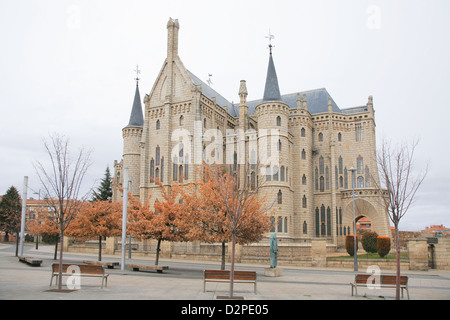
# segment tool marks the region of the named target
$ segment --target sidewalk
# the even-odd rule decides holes
[[[129,270],[105,269],[109,275],[107,287],[101,289],[101,279],[82,277],[80,290],[65,292],[52,292],[48,289],[56,289],[55,284],[50,288],[51,266],[53,262],[53,246],[40,246],[38,251],[28,245],[25,255],[43,259],[42,267],[31,267],[19,261],[7,244],[0,244],[0,300],[17,300],[21,299],[40,300],[178,300],[214,300],[229,293],[229,284],[207,283],[205,292],[203,292],[202,270],[209,268],[219,268],[219,263],[160,259],[160,265],[168,265],[170,269],[162,274],[154,272],[137,272]],[[283,277],[273,278],[264,276],[264,266],[237,264],[237,270],[255,270],[258,275],[257,294],[253,294],[253,284],[235,284],[234,294],[248,300],[393,300],[395,296],[395,289],[389,288],[371,290],[364,288],[358,288],[358,297],[351,296],[351,288],[349,284],[354,278],[354,270],[342,269],[323,269],[283,267]],[[406,271],[401,273],[409,276],[409,291],[411,300],[450,300],[450,271],[432,270],[421,272]],[[97,260],[96,255],[64,253],[64,263],[80,263],[84,260]],[[126,263],[153,264],[153,259],[140,258],[126,259]],[[103,261],[120,261],[120,256],[104,256]],[[66,284],[64,279],[63,288]]]

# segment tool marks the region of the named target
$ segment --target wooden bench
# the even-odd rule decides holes
[[[357,286],[365,287],[363,286],[368,287],[368,285],[378,286],[378,285],[382,288],[386,287],[387,288],[396,288],[396,275],[385,275],[363,274],[356,274],[355,277],[354,282],[350,283],[352,290],[352,297],[353,295],[353,289],[355,289],[355,296],[357,296]],[[400,276],[400,284],[401,294],[403,298],[403,290],[406,290],[408,298],[409,300],[408,280],[408,276]],[[375,281],[380,282],[375,284]],[[379,276],[379,281],[378,279]]]
[[[206,282],[223,282],[230,283],[230,276],[231,272],[228,270],[204,270],[203,277],[204,281],[204,285],[203,292],[205,292]],[[254,283],[254,292],[256,295],[257,285],[257,276],[256,272],[252,271],[238,271],[234,270],[234,283]]]
[[[40,266],[42,264],[42,260],[40,259],[36,259],[31,257],[19,256],[19,261],[26,263],[32,266]]]
[[[134,271],[146,270],[157,271],[158,273],[162,273],[164,270],[168,270],[170,268],[167,266],[147,265],[131,264],[127,264],[126,266]]]
[[[84,260],[83,262],[84,264],[95,265],[100,265],[105,266],[109,269],[114,269],[114,267],[118,267],[120,264],[119,262],[115,262],[99,261],[94,261]]]
[[[105,273],[103,266],[99,265],[75,264],[62,264],[62,276],[71,276],[78,275],[84,277],[102,277],[102,288],[107,286],[107,279],[109,275]],[[50,286],[52,286],[53,277],[57,277],[56,283],[58,281],[59,273],[59,263],[52,263],[52,273],[51,277]],[[77,273],[67,272],[67,269],[71,266],[75,266],[79,268],[79,274]]]

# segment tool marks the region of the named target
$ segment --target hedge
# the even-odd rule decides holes
[[[390,251],[390,243],[391,245],[390,237],[378,236],[377,239],[377,251],[381,258],[387,255]]]
[[[354,235],[347,235],[345,239],[345,246],[347,251],[350,256],[354,256]],[[358,248],[358,238],[356,235],[356,251]]]
[[[363,248],[366,252],[371,253],[377,253],[377,239],[378,235],[376,232],[372,231],[368,231],[364,233],[363,233],[361,237],[361,240]]]

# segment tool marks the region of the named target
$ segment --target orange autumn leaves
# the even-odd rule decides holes
[[[251,191],[250,188],[240,188],[234,177],[223,171],[220,166],[213,166],[203,165],[202,178],[188,188],[184,188],[182,192],[184,210],[189,213],[190,221],[189,235],[194,239],[199,239],[206,242],[225,242],[230,241],[234,232],[238,243],[243,244],[260,241],[264,233],[269,231],[270,227],[270,220],[268,215],[266,214],[268,210],[265,206],[265,197],[260,196],[257,192]]]
[[[243,188],[239,188],[234,178],[217,166],[204,165],[199,179],[192,184],[182,185],[175,183],[171,186],[164,186],[158,180],[154,181],[159,187],[158,191],[143,202],[128,195],[128,211],[127,234],[131,235],[138,239],[150,239],[172,241],[188,241],[199,240],[210,243],[230,241],[233,233],[236,237],[236,241],[241,244],[259,241],[270,228],[270,220],[265,207],[265,199],[256,192],[247,191]],[[91,239],[101,237],[121,236],[122,230],[122,202],[95,201],[83,204],[77,217],[70,225],[67,231],[67,235],[79,238]],[[49,219],[40,219],[40,224],[29,225],[30,231],[35,234],[50,233],[58,233],[55,225],[51,223]]]

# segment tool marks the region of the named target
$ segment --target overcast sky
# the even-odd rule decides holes
[[[430,164],[430,170],[413,206],[401,222],[400,230],[419,230],[432,224],[443,224],[450,228],[450,172],[448,163],[450,156],[450,132],[448,122],[450,103],[450,43],[448,33],[450,29],[450,0],[370,0],[253,1],[243,0],[172,1],[134,0],[123,1],[99,0],[0,0],[0,127],[0,195],[13,185],[22,193],[24,176],[29,176],[29,197],[40,188],[32,162],[46,159],[41,139],[56,131],[69,137],[74,151],[81,146],[93,150],[93,163],[85,184],[97,186],[107,166],[112,169],[114,160],[121,160],[123,147],[122,129],[128,122],[135,90],[134,73],[137,63],[141,70],[140,97],[150,92],[166,56],[167,32],[166,26],[169,16],[180,21],[179,56],[186,67],[205,82],[212,73],[213,88],[230,101],[239,102],[238,92],[240,80],[246,80],[250,100],[262,98],[268,61],[267,36],[270,30],[274,37],[274,57],[281,93],[286,94],[325,87],[341,109],[366,104],[369,95],[373,95],[376,114],[377,143],[384,138],[395,143],[420,137],[415,167],[419,170]]]

